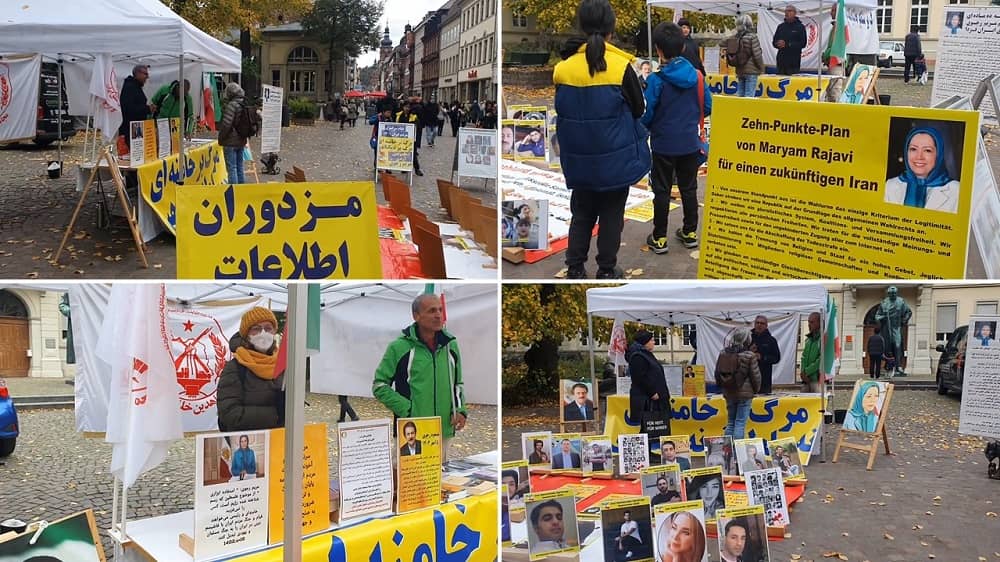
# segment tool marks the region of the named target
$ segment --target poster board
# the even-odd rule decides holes
[[[650,499],[650,503],[653,508],[662,503],[675,503],[683,501],[684,491],[681,478],[681,467],[677,464],[654,465],[640,470],[641,493]]]
[[[718,46],[708,46],[704,47],[703,65],[707,74],[720,74],[720,62],[722,58],[722,47]]]
[[[867,470],[872,470],[879,441],[883,442],[886,455],[891,455],[886,426],[887,414],[895,385],[879,381],[869,381],[857,380],[850,404],[851,408],[845,417],[845,424],[840,431],[832,462],[837,463],[842,448],[853,449],[868,453]],[[849,438],[861,437],[864,443],[852,442]],[[866,384],[872,382],[881,382],[877,387]],[[872,422],[876,424],[874,430],[870,431]],[[852,419],[848,425],[847,416],[851,415]]]
[[[683,383],[683,396],[706,396],[705,365],[684,365]]]
[[[397,449],[399,453],[397,465],[397,476],[398,486],[396,508],[397,513],[404,513],[441,504],[442,490],[442,474],[441,469],[443,450],[442,445],[441,416],[431,417],[401,418],[396,419]]]
[[[644,433],[637,434],[622,434],[618,435],[619,475],[633,475],[637,474],[644,468],[650,466],[649,450],[648,443],[648,435]]]
[[[393,467],[391,449],[391,420],[387,419],[339,423],[337,428],[339,456],[338,477],[340,488],[340,503],[338,511],[341,523],[357,518],[391,512],[393,507]]]
[[[783,480],[780,469],[776,468],[763,469],[765,470],[750,471],[745,474],[748,495],[750,504],[762,506],[764,510],[766,525],[783,527],[789,524],[790,520],[786,499]]]
[[[199,561],[244,552],[265,546],[268,542],[269,494],[269,480],[271,476],[269,464],[269,430],[197,435],[196,440],[196,464],[194,522],[194,560]]]
[[[167,157],[171,152],[172,145],[171,140],[171,127],[168,119],[157,119],[155,121],[157,138],[157,158],[161,159]]]
[[[678,435],[661,436],[659,441],[661,462],[665,465],[670,464],[676,464],[682,471],[692,469],[691,458],[690,435]]]
[[[497,156],[497,133],[494,129],[459,128],[457,145],[458,149],[457,168],[459,177],[472,177],[493,179],[497,178],[498,161]]]
[[[500,142],[500,149],[501,159],[514,160],[514,139],[515,121],[512,119],[501,119]]]
[[[229,185],[206,186],[190,185],[177,188],[177,242],[178,278],[199,279],[304,279],[339,278],[374,279],[382,276],[374,183],[370,182],[331,182],[327,183],[271,183],[240,186],[239,190]]]
[[[676,503],[666,503],[657,505],[654,509],[655,525],[656,530],[654,542],[656,549],[656,556],[658,560],[673,560],[674,556],[683,553],[673,551],[669,546],[674,543],[683,541],[674,541],[675,535],[692,537],[689,560],[696,562],[709,562],[709,554],[705,512],[701,500]]]
[[[726,435],[721,436],[707,436],[703,438],[703,442],[705,455],[705,467],[720,467],[724,475],[731,476],[737,476],[739,472],[737,457],[734,449],[732,436]]]
[[[158,141],[156,121],[152,119],[147,119],[142,121],[142,131],[144,139],[143,148],[143,157],[145,162],[150,162],[156,160],[158,156],[158,150],[157,145]]]
[[[551,470],[561,472],[573,472],[582,470],[582,452],[583,446],[582,435],[579,433],[556,433],[551,435]]]
[[[561,422],[573,422],[596,421],[596,408],[597,398],[591,382],[563,379],[560,382],[560,400],[559,405]]]
[[[523,458],[527,460],[530,466],[547,468],[551,466],[551,451],[552,432],[548,431],[542,432],[530,432],[521,434],[522,450]]]
[[[699,501],[703,503],[705,512],[705,521],[715,521],[717,517],[717,511],[727,507],[725,499],[722,468],[718,466],[704,467],[681,472],[684,479],[686,501]]]
[[[128,128],[129,136],[129,162],[131,166],[139,166],[146,163],[145,153],[146,154],[143,121],[131,121]]]
[[[768,449],[771,461],[773,467],[779,469],[781,475],[784,480],[801,480],[806,478],[805,470],[803,466],[799,452],[798,441],[795,437],[788,437],[780,439],[774,440],[768,442]]]
[[[303,473],[300,478],[302,482],[302,536],[328,529],[330,525],[329,462],[327,451],[327,425],[323,423],[312,423],[304,425]],[[285,428],[272,429],[270,435],[269,474],[269,496],[271,500],[269,507],[268,543],[273,545],[284,541],[284,501],[286,473],[286,465],[284,456],[285,446]]]
[[[527,527],[527,537],[529,552],[529,560],[535,561],[556,553],[569,552],[579,552],[580,546],[579,529],[577,523],[575,494],[569,488],[544,492],[533,493],[526,496]],[[554,523],[561,516],[561,526]]]
[[[964,352],[965,358],[962,385],[962,395],[959,422],[959,434],[974,435],[991,438],[1000,438],[1000,422],[996,414],[1000,409],[1000,346],[997,340],[997,331],[1000,326],[1000,317],[992,316],[975,316],[970,319]],[[963,353],[961,347],[958,352]],[[990,333],[985,335],[984,330]]]
[[[582,437],[582,469],[584,476],[606,476],[610,477],[613,473],[613,446],[610,437],[606,435],[588,435]]]
[[[549,216],[548,201],[544,199],[532,200],[510,200],[502,202],[501,238],[503,247],[519,247],[527,249],[544,250],[548,248],[549,235],[548,224]]]
[[[105,562],[104,553],[92,508],[50,522],[32,545],[31,541],[35,534],[38,522],[30,524],[25,532],[19,534],[9,533],[0,536],[0,560],[72,560],[76,562]]]
[[[262,119],[260,135],[261,139],[261,154],[280,152],[281,144],[281,122],[284,91],[279,87],[262,84]]]
[[[720,559],[723,555],[730,560],[735,555],[741,560],[770,561],[770,557],[764,507],[759,505],[739,507],[732,507],[720,511],[717,527],[718,543],[720,551]]]
[[[170,154],[179,155],[183,147],[180,123],[180,118],[169,118],[170,136]]]
[[[411,123],[379,122],[378,127],[378,142],[376,151],[377,159],[376,168],[382,170],[392,170],[412,172],[414,168],[415,124]]]
[[[713,107],[714,127],[708,171],[703,231],[698,274],[700,278],[964,278],[979,118],[976,112],[885,106],[856,106],[843,104],[803,105],[792,122],[787,119],[787,107],[778,101],[720,98]],[[899,178],[905,170],[902,159],[910,133],[916,127],[934,131],[946,146],[941,166],[933,165],[936,176],[948,182],[928,192],[924,203],[906,198],[907,183]],[[743,236],[748,227],[755,236]],[[735,204],[744,210],[732,212]]]
[[[1000,52],[997,48],[996,39],[998,31],[997,20],[1000,16],[1000,6],[971,6],[954,4],[942,7],[944,14],[938,38],[931,98],[931,104],[936,105],[954,95],[972,96],[980,82],[990,74],[1000,73]],[[983,105],[980,109],[985,120],[995,123],[997,119],[996,106]]]
[[[850,76],[838,102],[852,104],[866,104],[870,98],[874,95],[875,87],[879,74],[880,70],[877,66],[861,64],[854,65]]]
[[[600,511],[604,560],[628,560],[632,562],[653,562],[653,525],[649,497],[634,497],[627,499],[610,500],[603,503]]]
[[[740,474],[745,476],[749,472],[769,468],[771,464],[767,461],[763,438],[750,438],[734,440],[734,444],[737,456],[738,465]]]

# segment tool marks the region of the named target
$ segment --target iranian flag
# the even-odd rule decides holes
[[[827,323],[825,334],[823,362],[823,371],[827,378],[832,378],[835,374],[833,369],[835,364],[841,357],[841,344],[839,334],[839,324],[837,314],[837,308],[834,299],[828,294],[826,311]]]
[[[838,0],[833,30],[830,36],[829,43],[824,54],[830,68],[845,65],[847,56],[847,47],[849,40],[849,33],[846,26],[846,13],[845,0]]]
[[[321,307],[320,288],[319,284],[309,283],[307,291],[307,312],[306,357],[320,353],[320,315]],[[286,320],[275,365],[275,372],[280,373],[287,368],[287,359],[289,327],[291,323],[290,315]]]

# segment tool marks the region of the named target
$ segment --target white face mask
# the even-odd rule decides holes
[[[276,336],[271,332],[262,331],[255,335],[250,335],[248,339],[251,345],[257,350],[261,352],[265,352],[269,350],[273,344]]]

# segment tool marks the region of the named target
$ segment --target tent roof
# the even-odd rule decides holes
[[[127,56],[149,63],[162,59],[175,59],[183,53],[186,60],[204,62],[206,71],[241,72],[241,56],[239,50],[214,38],[195,27],[157,0],[89,0],[85,2],[66,2],[62,0],[22,0],[0,3],[0,53],[39,53],[53,57],[59,54],[80,56],[108,53],[115,57]]]
[[[751,282],[737,284],[714,282],[687,282],[664,284],[631,284],[618,287],[588,289],[587,294],[588,313],[598,316],[658,325],[666,325],[692,322],[699,316],[727,319],[750,319],[758,314],[773,315],[794,313],[803,314],[825,310],[828,291],[820,283],[778,282]]]
[[[793,5],[801,12],[811,13],[818,12],[821,8],[826,9],[835,4],[836,0],[824,0],[821,5],[820,0],[754,0],[739,2],[712,0],[647,0],[647,4],[652,7],[669,8],[676,10],[699,12],[731,16],[743,13],[755,12],[759,9],[782,11],[787,5]],[[877,7],[876,0],[845,0],[845,5],[850,8],[862,8],[873,9]]]

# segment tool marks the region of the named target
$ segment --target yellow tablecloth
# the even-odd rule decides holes
[[[815,437],[823,423],[822,398],[818,395],[800,395],[762,396],[754,397],[746,431],[746,438],[760,437],[768,441],[785,437],[796,437],[802,464],[807,464]],[[709,395],[705,397],[693,397],[683,396],[671,398],[671,432],[676,435],[695,435],[694,451],[701,451],[701,437],[722,435],[727,421],[727,410],[724,398],[720,395]],[[629,411],[629,397],[616,395],[607,397],[607,408],[604,433],[609,435],[613,443],[617,443],[618,434],[639,434],[640,422],[637,415],[634,420]]]

